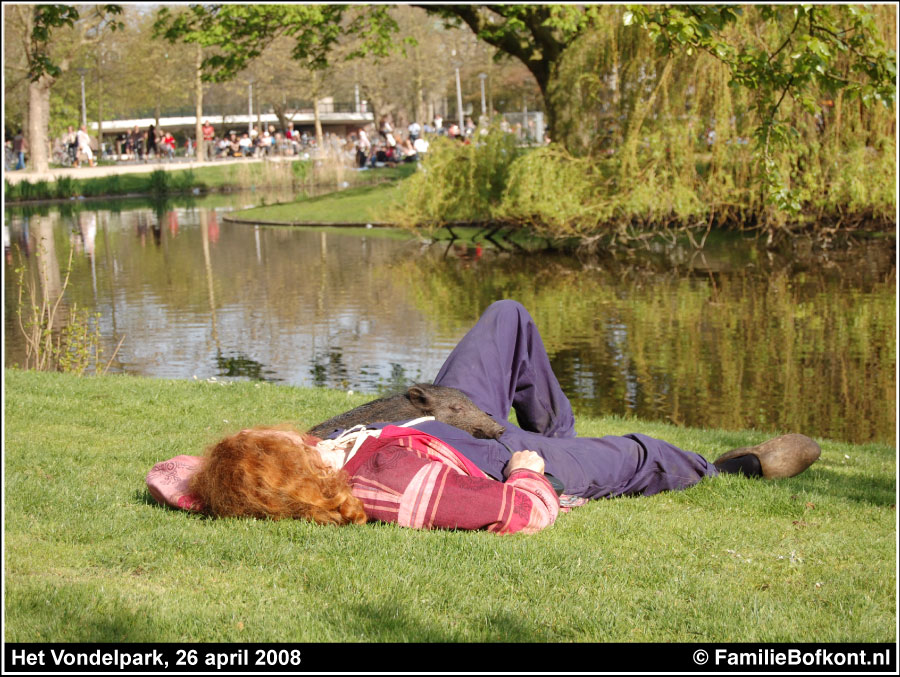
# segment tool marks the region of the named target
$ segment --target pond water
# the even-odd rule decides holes
[[[107,357],[123,339],[109,371],[180,379],[258,380],[380,393],[433,378],[451,348],[493,300],[513,297],[529,308],[542,332],[557,375],[577,412],[630,416],[702,427],[794,431],[855,442],[895,440],[895,258],[893,242],[861,242],[840,251],[815,251],[801,243],[782,253],[768,252],[753,241],[730,235],[708,244],[701,254],[686,245],[591,258],[547,254],[525,255],[472,246],[429,245],[379,232],[346,232],[239,225],[223,221],[225,212],[259,202],[257,195],[180,202],[122,202],[7,211],[5,215],[5,364],[23,364],[25,348],[16,313],[18,257],[52,299],[60,292],[70,251],[74,265],[57,319],[63,324],[74,306],[97,311]]]

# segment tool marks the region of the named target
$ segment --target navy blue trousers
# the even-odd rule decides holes
[[[572,408],[553,372],[537,327],[527,310],[516,301],[502,300],[492,304],[449,355],[434,381],[436,385],[455,387],[468,395],[476,405],[507,428],[500,439],[512,450],[533,450],[544,458],[547,473],[558,477],[565,485],[565,493],[590,498],[598,498],[622,495],[648,495],[690,487],[705,477],[719,474],[714,466],[700,455],[682,450],[664,441],[636,433],[623,436],[576,437]],[[437,421],[423,423],[417,427],[442,439],[456,448],[487,473],[499,479],[510,455],[509,450],[497,441],[477,439],[463,431]],[[518,426],[507,420],[511,408],[515,410]]]

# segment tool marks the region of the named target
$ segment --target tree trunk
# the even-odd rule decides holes
[[[544,105],[545,130],[545,134],[549,135],[551,140],[557,140],[557,132],[556,127],[559,116],[556,111],[558,105],[557,98],[552,96],[546,83],[539,83]]]
[[[324,141],[319,109],[319,99],[316,97],[313,102],[314,112],[314,120],[316,140],[317,149],[322,150]]]
[[[620,88],[620,82],[619,43],[617,39],[618,35],[617,31],[613,30],[611,40],[611,52],[613,61],[611,69],[612,73],[612,110],[617,119],[621,112],[620,107],[621,103]],[[613,147],[620,147],[622,139],[621,127],[617,124],[613,124]]]
[[[273,104],[274,113],[278,119],[279,123],[279,128],[282,130],[287,130],[289,121],[288,118],[288,110],[286,105]]]
[[[48,135],[50,112],[50,89],[54,80],[45,74],[36,82],[29,82],[28,88],[29,94],[29,105],[28,146],[30,169],[35,172],[47,172],[49,168]]]
[[[312,89],[313,99],[314,121],[317,151],[322,152],[324,142],[319,109],[319,103],[320,91],[318,73],[313,70],[312,77],[313,85]]]
[[[195,125],[195,157],[198,162],[202,162],[206,159],[205,154],[205,143],[203,139],[202,123],[203,105],[202,61],[203,59],[202,46],[198,44],[196,52],[195,73],[195,114],[196,118]]]
[[[424,87],[422,74],[417,71],[415,77],[415,97],[414,118],[416,122],[423,124],[427,121],[423,120],[425,115]]]
[[[98,160],[102,158],[103,144],[103,117],[102,113],[103,111],[102,102],[103,98],[102,79],[99,75],[99,67],[98,69],[98,78],[97,82],[98,86],[97,101],[97,111],[98,131],[97,135],[98,145]]]

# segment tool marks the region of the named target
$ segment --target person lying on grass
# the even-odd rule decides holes
[[[457,388],[506,429],[497,439],[482,439],[429,417],[408,422],[388,422],[331,432],[324,440],[286,428],[247,428],[215,444],[204,458],[181,456],[156,466],[147,477],[151,492],[160,502],[221,517],[304,518],[323,524],[341,525],[375,520],[419,528],[485,529],[497,533],[532,533],[553,524],[559,512],[593,499],[625,495],[648,495],[687,488],[706,478],[729,472],[770,479],[794,476],[808,468],[821,455],[817,442],[801,434],[782,435],[753,447],[732,450],[711,463],[697,454],[639,433],[622,436],[576,437],[571,406],[553,372],[537,328],[524,306],[513,300],[494,302],[448,356],[433,384]],[[518,426],[505,420],[511,408],[515,410]]]

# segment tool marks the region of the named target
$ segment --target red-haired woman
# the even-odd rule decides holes
[[[544,462],[535,452],[521,451],[511,455],[504,483],[490,478],[457,452],[431,436],[411,428],[388,426],[378,430],[351,430],[334,440],[323,440],[285,428],[258,428],[242,430],[211,447],[204,458],[182,456],[156,465],[146,478],[152,494],[163,503],[220,517],[300,518],[328,525],[360,524],[373,519],[418,528],[484,529],[498,533],[533,532],[552,524],[559,511],[559,499],[543,472]]]
[[[269,429],[243,430],[214,446],[204,461],[180,456],[147,480],[158,499],[180,507],[199,507],[218,516],[301,517],[323,523],[344,524],[372,519],[421,528],[486,529],[500,533],[537,531],[553,523],[562,503],[567,508],[590,499],[626,495],[647,495],[688,488],[704,478],[728,472],[769,479],[797,475],[818,459],[821,450],[814,440],[800,434],[783,435],[751,447],[731,450],[714,461],[638,432],[622,436],[578,437],[571,407],[553,372],[539,333],[527,309],[513,300],[495,301],[449,355],[433,383],[458,389],[505,429],[497,439],[478,439],[464,431],[434,419],[375,424],[347,431],[335,430],[324,441],[287,430]],[[560,498],[543,471],[563,484],[564,492]],[[517,425],[506,420],[511,408],[516,411]],[[189,488],[186,479],[200,466]]]

